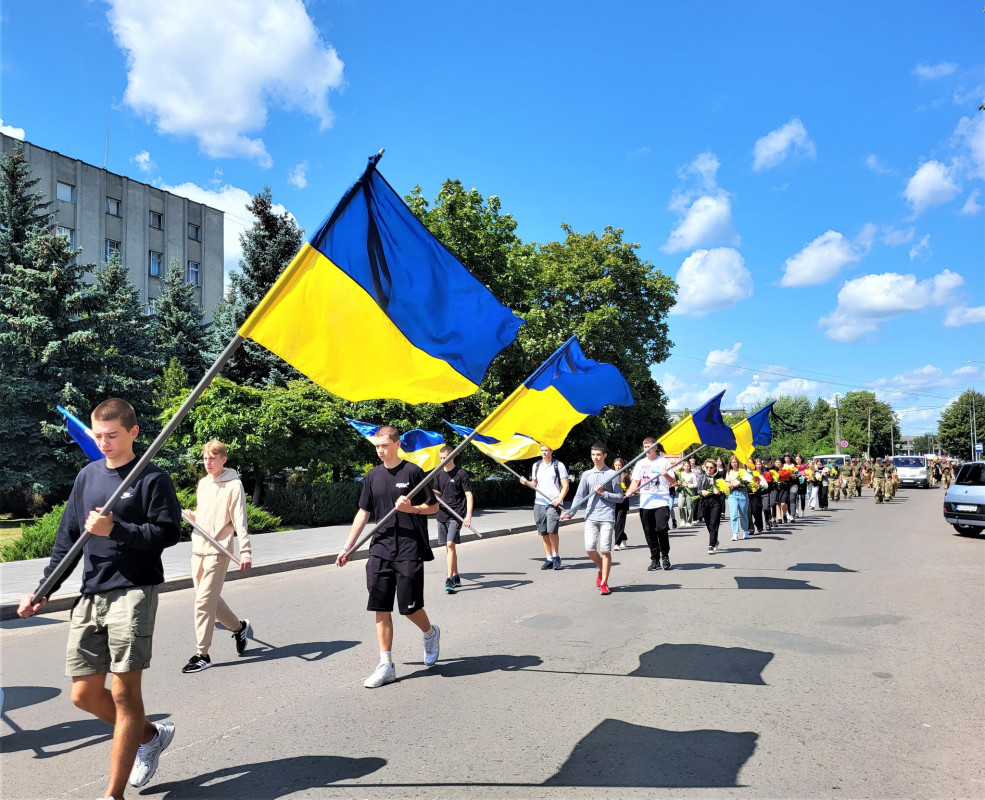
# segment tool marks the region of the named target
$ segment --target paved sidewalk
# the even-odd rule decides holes
[[[233,569],[228,574],[227,580],[241,579],[290,570],[334,563],[346,540],[350,525],[335,526],[253,535],[253,568],[243,572]],[[0,620],[15,619],[17,605],[21,597],[34,591],[40,583],[48,558],[0,564]],[[494,509],[475,512],[472,526],[485,538],[534,530],[532,506],[503,509]],[[182,589],[192,586],[190,571],[191,542],[181,542],[163,552],[165,579],[162,591]],[[81,581],[81,558],[79,565],[50,600],[41,613],[61,611],[70,607],[77,597]],[[436,546],[437,530],[434,521],[428,521],[432,545]],[[353,555],[355,559],[366,558],[368,542]],[[580,524],[584,515],[580,512],[575,519],[562,525]],[[475,535],[463,531],[462,542],[477,539]]]

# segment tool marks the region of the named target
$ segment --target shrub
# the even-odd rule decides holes
[[[22,526],[22,532],[20,537],[4,546],[0,551],[0,561],[6,562],[49,557],[52,552],[57,532],[65,507],[64,503],[52,509],[35,523]]]
[[[281,487],[272,487],[269,491],[266,500],[266,506],[270,513],[277,515],[287,524],[309,527],[317,527],[347,523],[351,521],[357,510],[361,484],[348,482],[332,483],[323,482],[313,483],[293,482]]]
[[[497,508],[528,505],[532,504],[534,493],[530,488],[522,485],[518,480],[512,478],[507,480],[495,480],[473,481],[472,486],[475,509],[492,508]]]
[[[280,517],[270,513],[264,509],[247,502],[246,506],[248,525],[248,529],[251,534],[256,534],[279,530],[282,526],[282,521]]]

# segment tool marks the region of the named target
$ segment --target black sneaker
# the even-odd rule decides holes
[[[542,565],[540,570],[548,570],[553,569],[553,559],[546,559]]]
[[[182,673],[194,673],[205,670],[212,666],[212,665],[209,655],[202,655],[196,654],[191,657],[186,665],[182,669]]]
[[[671,518],[672,526],[673,529],[676,529],[678,527],[677,522],[675,518]]]
[[[654,571],[659,569],[659,566],[657,561],[655,560],[651,560],[651,562],[647,569],[649,571]]]
[[[455,586],[452,578],[446,578],[444,585],[445,590],[450,594],[454,593]]]
[[[462,584],[460,576],[457,574],[453,574],[452,579],[453,583],[456,588],[460,587]]]
[[[671,570],[672,568],[671,564],[668,557],[663,557],[662,562],[662,566],[663,570]]]
[[[252,628],[248,618],[241,621],[241,628],[233,633],[237,654],[242,655],[246,648],[248,640],[252,633]]]

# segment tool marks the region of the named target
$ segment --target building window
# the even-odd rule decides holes
[[[192,261],[188,261],[188,283],[196,287],[201,286],[201,268],[200,263]]]
[[[194,224],[188,223],[188,239],[196,241],[201,241],[201,230],[200,226]]]
[[[145,315],[151,316],[156,314],[156,308],[155,306],[156,302],[156,298],[150,298],[145,307]]]
[[[163,213],[153,211],[149,211],[149,223],[150,227],[158,229],[163,229]]]
[[[115,252],[118,256],[121,248],[121,242],[116,240],[106,239],[105,242],[105,261],[108,263]]]
[[[121,201],[115,198],[110,197],[106,197],[106,213],[117,217],[121,217]]]
[[[154,251],[150,251],[149,256],[149,275],[153,277],[160,277],[162,273],[163,257],[162,253]]]
[[[56,229],[56,234],[64,237],[67,239],[69,247],[73,249],[75,248],[74,230],[66,227],[58,226]]]
[[[75,186],[64,183],[60,182],[56,182],[56,195],[57,199],[65,202],[74,203],[75,201]]]

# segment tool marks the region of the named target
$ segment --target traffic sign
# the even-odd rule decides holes
[[[840,446],[843,447],[847,447],[849,443],[847,440],[843,440],[840,442]]]
[[[983,443],[979,442],[975,444],[975,451],[979,453],[983,452]]]

